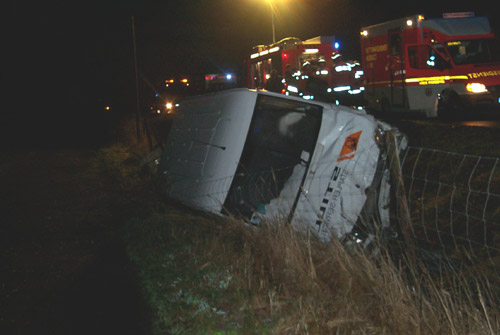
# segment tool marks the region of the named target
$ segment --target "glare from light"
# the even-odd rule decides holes
[[[340,45],[339,42],[335,42],[334,44],[334,48],[337,49],[339,49]]]
[[[475,93],[483,93],[487,92],[487,89],[485,85],[481,83],[469,83],[466,85],[466,89],[468,92]]]
[[[346,91],[351,89],[351,87],[349,86],[337,86],[339,87],[335,87],[334,90],[336,92]]]
[[[315,48],[311,48],[309,49],[305,49],[304,53],[308,54],[317,53],[319,52],[319,49]]]
[[[173,105],[171,104],[173,103],[167,102],[169,103],[165,103],[167,104],[165,105],[167,109],[171,109]]]
[[[232,75],[231,74],[227,74],[226,77],[227,80],[231,80],[232,79]]]
[[[411,20],[407,20],[406,24],[407,22],[407,26],[412,26],[413,25],[413,21]]]
[[[298,93],[298,88],[294,86],[290,85],[288,85],[287,88],[287,90],[294,93]]]
[[[269,53],[271,53],[276,52],[280,50],[280,48],[281,47],[278,46],[274,47],[270,49],[269,48]]]
[[[111,110],[111,107],[109,106],[105,106],[105,110],[107,111]]]
[[[347,71],[351,71],[351,67],[348,65],[339,65],[335,67],[335,71],[338,72]]]
[[[366,36],[368,35],[368,31],[366,30],[362,31],[361,30],[360,35],[367,37]]]

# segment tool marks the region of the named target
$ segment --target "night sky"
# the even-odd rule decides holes
[[[17,106],[13,109],[7,108],[4,113],[11,116],[14,124],[26,120],[43,121],[55,119],[61,124],[82,119],[82,113],[89,113],[98,99],[108,99],[128,112],[135,107],[135,82],[131,16],[135,18],[138,65],[141,73],[141,95],[149,94],[145,79],[156,86],[166,77],[172,74],[201,74],[214,72],[241,71],[243,59],[249,56],[251,46],[272,42],[270,7],[265,0],[224,0],[144,1],[124,0],[120,1],[97,1],[46,3],[15,2],[9,5],[5,34],[7,38],[7,60],[4,64],[2,79],[8,87],[7,93]],[[487,15],[495,32],[499,34],[500,18],[490,1],[475,1],[465,5],[460,1],[405,1],[383,0],[275,0],[276,20],[276,39],[293,36],[305,39],[320,35],[335,35],[341,40],[341,50],[348,59],[359,58],[359,32],[361,27],[412,14],[423,14],[429,17],[440,17],[443,12],[473,11],[478,15]]]

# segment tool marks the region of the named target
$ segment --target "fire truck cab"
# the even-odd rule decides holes
[[[493,34],[487,17],[476,17],[471,13],[452,13],[436,19],[426,19],[421,15],[411,16],[367,27],[361,29],[361,42],[362,64],[365,76],[365,86],[364,97],[370,109],[386,112],[417,112],[429,117],[440,117],[460,119],[468,112],[482,112],[486,108],[500,111],[500,44]]]
[[[343,95],[360,95],[362,88],[362,74],[360,62],[345,62],[339,52],[339,42],[335,40],[334,36],[320,36],[303,41],[294,37],[290,37],[269,45],[259,45],[254,47],[248,61],[247,78],[247,88],[262,89],[299,97],[310,100],[314,99],[326,101],[333,101]]]

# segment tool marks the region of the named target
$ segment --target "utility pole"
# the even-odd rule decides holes
[[[140,113],[139,92],[138,74],[137,59],[136,45],[135,26],[135,20],[133,15],[132,18],[132,30],[133,44],[134,66],[135,74],[136,96],[136,126],[137,140],[139,141],[141,136],[140,133]]]

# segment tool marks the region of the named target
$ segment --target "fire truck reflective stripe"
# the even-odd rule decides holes
[[[460,75],[456,76],[439,76],[427,77],[413,78],[409,78],[405,79],[406,84],[407,83],[424,82],[444,81],[451,80],[464,80],[468,79],[468,77],[464,75]]]
[[[442,84],[446,83],[446,81],[453,80],[465,80],[469,78],[464,75],[459,75],[457,76],[439,76],[429,77],[407,78],[405,79],[405,83],[411,84],[413,83],[417,83],[421,85]],[[377,81],[375,82],[370,82],[367,84],[381,85],[392,84],[391,81]],[[401,85],[401,80],[396,79],[392,81],[394,85]]]
[[[268,53],[273,53],[279,51],[281,47],[277,46],[266,50],[263,50],[257,53],[251,54],[250,57],[252,59],[254,59],[260,56],[264,56],[270,54]]]
[[[349,86],[339,86],[332,89],[336,92],[346,91],[351,89],[351,87]]]

